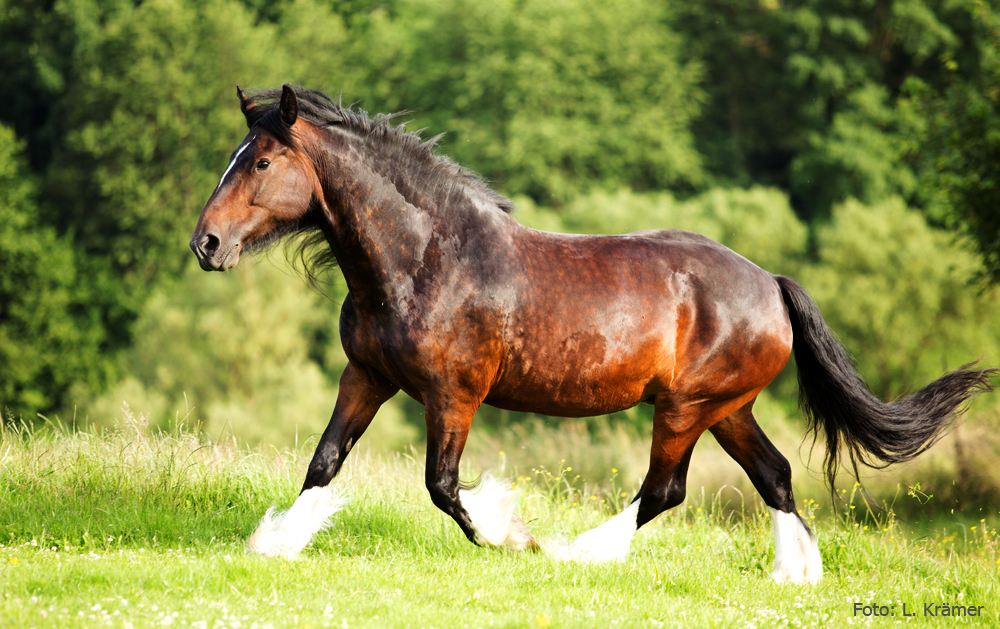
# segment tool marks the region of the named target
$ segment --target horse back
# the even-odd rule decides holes
[[[515,305],[504,314],[504,351],[496,383],[486,401],[500,407],[559,415],[583,416],[623,409],[666,392],[689,399],[740,394],[767,385],[787,362],[791,345],[791,331],[778,287],[772,275],[715,241],[695,233],[678,230],[653,230],[616,236],[573,236],[527,230],[516,244]]]

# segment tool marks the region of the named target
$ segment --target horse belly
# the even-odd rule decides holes
[[[548,343],[537,340],[528,351],[514,352],[509,356],[498,380],[484,401],[489,405],[510,410],[568,417],[583,417],[619,411],[636,405],[668,387],[673,368],[673,348],[665,345],[663,333],[628,334],[634,341],[625,347],[618,336],[591,330],[550,338]]]

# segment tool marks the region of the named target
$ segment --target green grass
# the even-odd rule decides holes
[[[296,561],[261,558],[244,552],[244,541],[269,505],[289,506],[296,494],[313,444],[291,452],[246,451],[230,443],[211,444],[187,432],[150,436],[133,417],[117,431],[102,434],[74,433],[53,428],[34,431],[5,429],[0,438],[0,627],[542,627],[679,626],[704,627],[785,627],[865,624],[872,619],[853,616],[853,602],[906,605],[919,626],[1000,625],[999,556],[996,515],[972,526],[840,518],[807,498],[802,510],[818,531],[826,569],[824,580],[817,586],[776,585],[768,577],[773,554],[770,521],[754,499],[734,510],[697,491],[685,504],[640,530],[626,562],[599,566],[564,563],[541,554],[518,555],[474,547],[465,540],[457,526],[433,507],[422,485],[422,456],[354,454],[338,483],[350,489],[353,501]],[[616,478],[580,484],[571,469],[505,470],[524,491],[520,511],[537,537],[573,536],[605,520],[624,499]],[[983,619],[924,618],[923,604],[985,605]],[[873,620],[876,627],[904,619]]]

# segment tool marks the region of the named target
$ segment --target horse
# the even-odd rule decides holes
[[[341,505],[328,487],[382,404],[400,390],[424,405],[427,439],[425,482],[433,504],[452,518],[473,544],[536,551],[540,546],[516,512],[516,491],[492,477],[472,487],[459,483],[459,463],[475,411],[482,405],[561,417],[578,417],[617,412],[645,402],[655,407],[648,472],[630,504],[605,523],[578,536],[559,552],[568,560],[607,561],[624,559],[637,529],[684,500],[687,473],[694,444],[707,430],[745,471],[771,513],[775,543],[773,580],[792,583],[817,582],[824,572],[815,536],[796,511],[788,462],[763,433],[752,413],[756,398],[795,355],[802,408],[815,439],[825,434],[827,479],[831,487],[845,448],[856,475],[859,462],[875,467],[911,460],[941,437],[969,398],[990,388],[996,369],[974,369],[971,364],[946,374],[907,398],[888,404],[873,396],[806,291],[791,278],[773,275],[715,241],[695,233],[670,229],[592,236],[549,233],[528,228],[512,218],[513,205],[476,175],[433,151],[437,138],[425,141],[385,115],[372,117],[316,91],[288,86],[248,95],[236,88],[248,129],[201,213],[189,245],[204,271],[224,271],[284,236],[299,233],[309,273],[322,266],[339,266],[349,290],[340,315],[340,335],[347,358],[333,414],[315,449],[300,493],[289,510],[276,515],[271,508],[247,543],[251,551],[294,559]]]

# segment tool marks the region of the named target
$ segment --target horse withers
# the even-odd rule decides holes
[[[249,131],[236,150],[201,215],[190,244],[203,269],[223,271],[236,265],[240,258],[289,234],[305,232],[305,245],[315,264],[339,265],[349,289],[341,312],[340,335],[347,358],[333,415],[316,448],[299,497],[286,513],[266,516],[248,544],[260,553],[295,557],[340,506],[328,486],[382,404],[401,389],[424,405],[427,430],[426,484],[435,505],[452,517],[473,543],[522,549],[539,547],[515,511],[515,493],[490,478],[473,489],[460,487],[458,469],[473,415],[480,405],[569,418],[614,412],[648,401],[655,407],[648,474],[630,505],[608,522],[577,537],[561,554],[571,559],[595,561],[624,558],[636,529],[684,500],[688,464],[697,439],[708,430],[747,473],[772,514],[776,547],[773,577],[780,582],[816,582],[823,572],[815,537],[796,512],[789,465],[756,424],[752,411],[755,400],[795,353],[803,407],[812,431],[825,433],[827,475],[831,485],[844,447],[852,464],[882,465],[912,459],[940,438],[965,400],[988,388],[995,369],[960,368],[909,397],[887,405],[873,397],[805,291],[791,279],[770,274],[720,244],[692,232],[665,229],[612,236],[583,236],[542,232],[525,227],[509,216],[514,206],[470,172],[432,151],[433,145],[381,118],[346,108],[321,93],[287,86],[248,97],[236,88]]]

